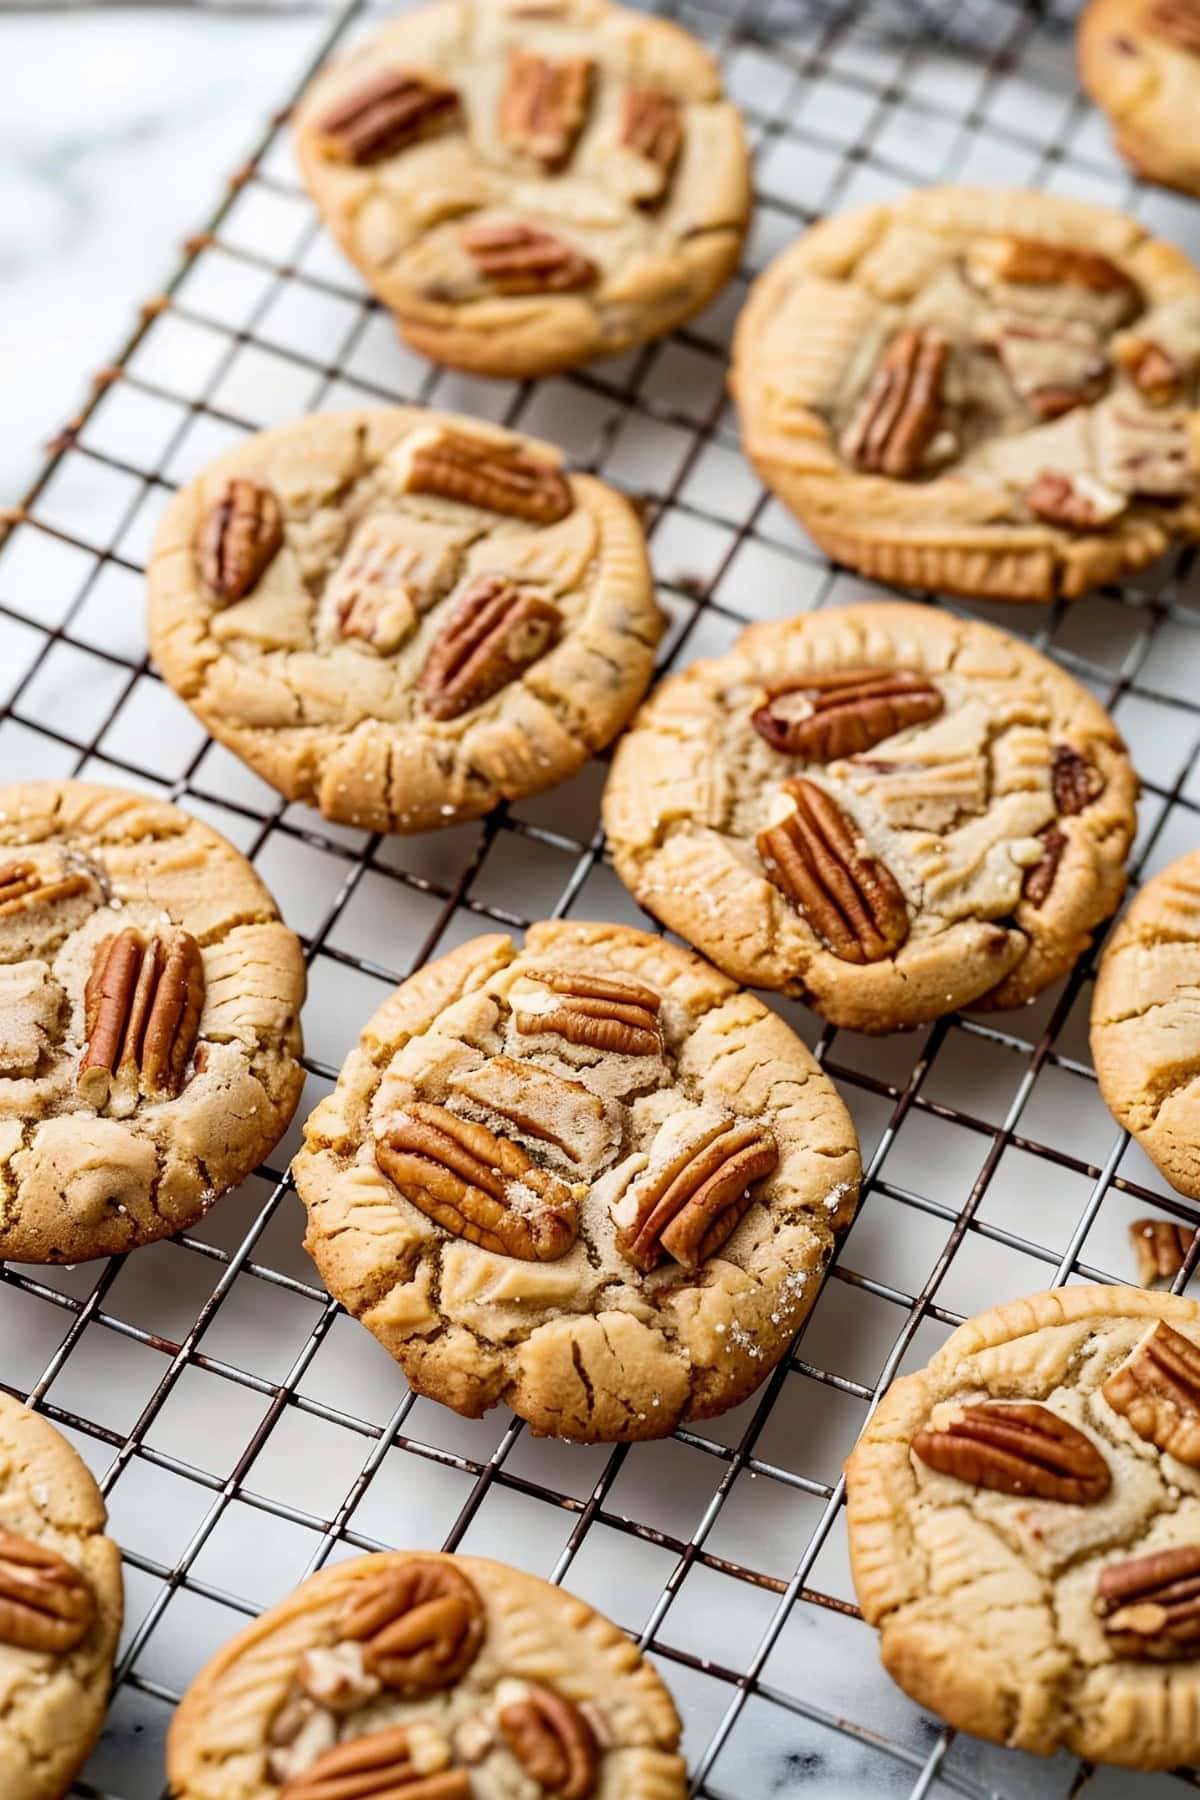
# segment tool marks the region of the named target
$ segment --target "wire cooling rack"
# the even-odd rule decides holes
[[[877,1041],[830,1029],[798,1005],[779,1007],[822,1058],[856,1115],[867,1171],[861,1211],[795,1351],[753,1399],[722,1419],[658,1444],[608,1450],[539,1442],[503,1412],[472,1423],[410,1393],[388,1357],[326,1297],[300,1247],[302,1212],[285,1174],[298,1132],[194,1233],[107,1264],[0,1270],[0,1365],[6,1385],[63,1428],[100,1478],[125,1559],[128,1616],[109,1726],[75,1793],[89,1800],[160,1800],[165,1729],[179,1693],[218,1644],[318,1565],[379,1546],[454,1547],[516,1561],[592,1599],[643,1642],[681,1704],[694,1794],[725,1800],[784,1795],[1160,1800],[1195,1774],[1149,1778],[1021,1756],[957,1737],[908,1703],[879,1670],[873,1634],[857,1618],[845,1551],[840,1466],[875,1397],[896,1373],[923,1363],[961,1317],[1051,1283],[1132,1278],[1127,1224],[1145,1214],[1195,1222],[1102,1107],[1087,1054],[1091,959],[1026,1011]],[[169,491],[245,433],[311,408],[414,400],[478,413],[563,442],[574,459],[645,499],[660,593],[673,621],[663,658],[672,665],[727,647],[744,623],[875,592],[821,558],[742,462],[723,387],[729,330],[751,274],[818,214],[940,179],[1038,185],[1132,208],[1161,233],[1200,253],[1200,207],[1131,182],[1073,83],[1068,9],[1009,1],[888,0],[858,9],[827,0],[682,0],[663,9],[715,44],[757,146],[759,208],[742,276],[704,316],[664,343],[537,386],[469,381],[412,357],[317,226],[278,118],[78,419],[66,431],[0,548],[0,779],[81,775],[155,790],[210,820],[252,857],[306,943],[311,978],[305,1111],[327,1091],[363,1020],[399,977],[472,934],[552,914],[641,919],[605,861],[597,810],[602,764],[554,793],[425,839],[383,839],[340,828],[279,797],[211,741],[147,665],[142,623],[144,555]],[[1134,874],[1149,875],[1200,838],[1200,583],[1189,559],[1067,608],[976,608],[1045,648],[1108,703],[1131,743],[1145,787]],[[379,23],[359,0],[331,16],[325,51]],[[1175,1286],[1186,1286],[1200,1256],[1197,1239]]]

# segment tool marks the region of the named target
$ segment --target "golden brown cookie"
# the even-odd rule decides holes
[[[0,1392],[0,1668],[3,1672],[0,1730],[3,1800],[61,1800],[99,1736],[108,1696],[114,1654],[121,1626],[123,1597],[120,1557],[116,1545],[104,1535],[105,1507],[96,1483],[71,1445],[45,1419]]]
[[[1200,537],[1200,416],[1195,409],[1200,348],[1200,271],[1182,254],[1118,212],[1043,193],[942,187],[819,223],[780,255],[757,281],[738,321],[732,376],[747,456],[829,556],[887,582],[1015,601],[1071,597],[1140,569],[1172,546]]]
[[[662,334],[703,307],[735,271],[751,204],[748,161],[739,114],[722,98],[718,69],[699,43],[673,24],[600,0],[443,0],[393,21],[367,44],[317,77],[296,117],[298,153],[304,177],[337,241],[396,316],[402,335],[431,358],[468,370],[509,377],[545,374]]]
[[[656,603],[642,530],[629,504],[602,481],[565,472],[556,449],[478,421],[411,407],[312,416],[247,440],[176,495],[162,520],[149,569],[151,650],[162,672],[213,734],[292,800],[306,801],[334,820],[378,830],[414,832],[475,818],[502,800],[536,793],[571,776],[621,728],[646,688],[664,621]]]
[[[523,950],[503,935],[478,938],[418,971],[379,1009],[343,1067],[335,1092],[311,1114],[293,1175],[310,1217],[306,1243],[332,1292],[399,1361],[413,1387],[471,1417],[504,1400],[540,1433],[595,1442],[663,1437],[680,1422],[714,1416],[747,1396],[779,1360],[815,1300],[836,1233],[853,1217],[861,1168],[854,1130],[835,1088],[784,1021],[691,953],[624,926],[554,922],[530,926]]]
[[[280,921],[273,900],[247,861],[215,831],[177,808],[138,793],[69,781],[0,787],[0,1255],[22,1262],[71,1262],[127,1251],[190,1226],[273,1150],[291,1120],[303,1083],[299,1013],[306,989],[300,942]]]
[[[192,1684],[171,1724],[168,1775],[176,1800],[406,1800],[601,1800],[683,1800],[687,1790],[678,1717],[666,1688],[627,1637],[588,1605],[549,1583],[503,1564],[475,1557],[397,1551],[363,1557],[320,1571],[223,1647]]]
[[[1200,11],[1193,0],[1092,0],[1079,21],[1077,43],[1080,80],[1094,101],[1109,117],[1117,148],[1139,175],[1191,193],[1200,193],[1200,120],[1195,103],[1200,76]]]
[[[1105,949],[1095,985],[1091,1017],[1091,1050],[1104,1099],[1120,1124],[1130,1131],[1173,1186],[1188,1197],[1200,1200],[1200,852],[1193,852],[1167,867],[1139,892]]]
[[[885,602],[812,613],[748,629],[728,655],[696,665],[660,684],[617,749],[604,799],[604,818],[617,871],[639,902],[740,982],[800,996],[836,1023],[876,1033],[915,1026],[961,1006],[1019,1006],[1068,969],[1122,895],[1125,857],[1135,826],[1136,780],[1120,737],[1097,700],[1039,653],[996,629],[919,605]]]
[[[1200,1306],[1190,1300],[1119,1286],[1060,1288],[1001,1306],[959,1327],[923,1371],[893,1382],[846,1466],[851,1563],[863,1616],[880,1628],[883,1665],[910,1696],[964,1731],[1045,1756],[1064,1748],[1088,1760],[1162,1769],[1200,1759]]]

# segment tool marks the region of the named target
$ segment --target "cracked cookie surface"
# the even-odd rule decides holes
[[[532,925],[521,950],[506,936],[480,937],[417,972],[378,1011],[344,1066],[335,1091],[310,1117],[293,1175],[310,1217],[306,1243],[331,1291],[399,1361],[413,1387],[472,1417],[503,1400],[540,1433],[587,1441],[629,1441],[666,1435],[682,1420],[711,1417],[746,1397],[778,1361],[815,1299],[835,1236],[853,1216],[861,1168],[853,1126],[836,1090],[785,1022],[692,954],[628,927],[560,922]]]
[[[846,1465],[851,1562],[865,1619],[880,1627],[882,1661],[905,1692],[961,1729],[1046,1756],[1065,1748],[1086,1759],[1154,1769],[1194,1763],[1200,1755],[1200,1633],[1187,1610],[1188,1581],[1200,1564],[1200,1308],[1188,1300],[1125,1287],[1067,1287],[1003,1305],[959,1327],[924,1370],[892,1384]]]
[[[1124,577],[1200,534],[1200,415],[1196,410],[1200,338],[1200,273],[1184,254],[1118,212],[1043,193],[941,187],[821,222],[776,258],[752,289],[738,322],[732,375],[746,454],[828,555],[885,582],[1009,600],[1048,601]]]
[[[499,802],[544,790],[573,774],[619,731],[648,684],[663,620],[656,603],[641,527],[624,498],[593,477],[565,474],[558,450],[477,421],[407,407],[313,416],[248,440],[182,489],[164,514],[149,569],[149,636],[157,666],[215,737],[291,799],[308,802],[329,818],[374,830],[420,831],[480,816]]]
[[[327,1795],[413,1794],[413,1800],[681,1800],[687,1789],[678,1717],[666,1688],[629,1638],[584,1602],[545,1581],[486,1558],[396,1551],[357,1558],[316,1574],[223,1647],[194,1681],[173,1720],[167,1747],[171,1790],[178,1800],[318,1800]]]
[[[1103,1097],[1119,1123],[1130,1131],[1173,1186],[1192,1199],[1200,1199],[1200,852],[1193,852],[1165,868],[1139,892],[1112,935],[1102,958],[1093,995],[1090,1031],[1091,1050]]]
[[[1197,78],[1200,74],[1200,17],[1190,0],[1092,0],[1080,19],[1077,41],[1079,73],[1083,86],[1109,119],[1118,150],[1141,176],[1194,194],[1200,192],[1200,126],[1195,103]]]
[[[877,1033],[921,1024],[961,1006],[1020,1006],[1067,970],[1120,899],[1135,821],[1136,780],[1120,737],[1099,703],[1045,657],[996,629],[911,603],[885,602],[816,612],[748,629],[726,656],[698,663],[659,685],[618,747],[604,797],[604,820],[617,871],[639,902],[740,982],[802,997],[835,1023]]]
[[[61,1800],[99,1735],[107,1702],[114,1653],[122,1621],[122,1578],[118,1547],[104,1534],[105,1506],[93,1478],[70,1444],[45,1420],[6,1394],[0,1394],[0,1759],[5,1800]]]
[[[716,65],[696,40],[673,24],[600,0],[444,0],[403,17],[317,78],[301,102],[296,123],[298,156],[305,180],[338,243],[395,315],[402,334],[419,350],[440,362],[499,377],[543,375],[659,336],[703,307],[735,272],[751,205],[748,158],[739,114],[723,97]]]
[[[299,1012],[306,986],[301,947],[251,866],[216,831],[169,804],[124,790],[69,781],[0,787],[0,1255],[21,1262],[73,1262],[129,1250],[184,1229],[255,1168],[287,1129],[303,1085]]]

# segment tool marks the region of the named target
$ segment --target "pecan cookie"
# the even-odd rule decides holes
[[[618,732],[646,688],[661,627],[641,528],[627,502],[594,477],[566,474],[552,447],[476,421],[409,407],[313,416],[250,439],[183,488],[165,512],[149,569],[151,650],[164,675],[215,736],[290,799],[310,802],[328,818],[376,830],[419,831],[479,816],[499,802],[540,791],[572,775]]]
[[[1200,1760],[1200,1306],[1189,1300],[1128,1287],[1061,1288],[1003,1305],[959,1327],[924,1370],[892,1384],[846,1466],[850,1554],[859,1601],[867,1621],[880,1627],[883,1665],[906,1692],[960,1729],[1045,1756],[1065,1748],[1089,1760],[1163,1769]]]
[[[131,792],[69,781],[0,788],[0,1257],[29,1262],[71,1262],[123,1252],[186,1228],[257,1166],[286,1130],[301,1092],[299,1009],[306,989],[302,950],[250,865],[215,831],[172,806]]]
[[[105,1506],[93,1478],[73,1448],[48,1422],[5,1393],[0,1393],[0,1666],[4,1671],[0,1702],[0,1762],[4,1800],[61,1800],[99,1735],[107,1701],[114,1653],[121,1625],[123,1597],[120,1557],[116,1545],[104,1535]]]
[[[679,1721],[667,1690],[625,1635],[588,1605],[549,1583],[497,1562],[469,1556],[390,1552],[357,1558],[316,1574],[225,1646],[195,1680],[171,1723],[167,1769],[175,1800],[429,1800],[680,1800],[687,1792]]]
[[[1193,852],[1167,867],[1138,894],[1107,945],[1096,980],[1091,1017],[1091,1049],[1103,1097],[1119,1123],[1130,1131],[1173,1186],[1191,1199],[1200,1199],[1200,914],[1200,852]]]
[[[1080,19],[1077,42],[1080,79],[1092,98],[1109,118],[1118,150],[1141,176],[1193,193],[1200,193],[1200,121],[1196,107],[1197,84],[1200,79],[1200,9],[1195,0],[1092,0]]]
[[[820,223],[776,259],[755,285],[738,322],[732,376],[747,456],[829,555],[884,581],[1002,599],[1037,601],[1077,594],[1140,569],[1170,547],[1200,537],[1200,415],[1195,411],[1200,354],[1200,273],[1187,258],[1120,213],[1047,194],[943,188]]]
[[[306,1243],[332,1292],[399,1361],[413,1387],[471,1417],[504,1400],[540,1433],[593,1442],[662,1437],[682,1421],[711,1417],[746,1397],[778,1361],[816,1297],[836,1233],[853,1217],[861,1168],[853,1127],[836,1091],[789,1026],[698,958],[655,937],[617,925],[557,922],[532,925],[521,951],[505,936],[479,937],[416,973],[379,1009],[344,1066],[335,1091],[310,1117],[293,1175],[310,1217]]]
[[[722,97],[718,71],[706,51],[679,27],[600,0],[442,0],[394,21],[368,44],[318,77],[301,104],[297,120],[298,157],[308,186],[339,244],[394,313],[403,336],[434,360],[486,374],[514,377],[546,374],[660,335],[702,308],[736,270],[751,203],[748,161],[739,115]]]
[[[1038,652],[994,629],[918,605],[887,602],[813,613],[748,629],[727,656],[699,663],[661,684],[617,749],[603,804],[616,869],[637,900],[739,981],[800,996],[835,1023],[877,1033],[921,1024],[961,1006],[1008,1007],[1022,1004],[1067,970],[1123,894],[1125,856],[1134,831],[1136,780],[1119,735],[1097,701]]]

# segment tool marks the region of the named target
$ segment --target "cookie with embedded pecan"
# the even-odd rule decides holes
[[[855,1132],[834,1087],[783,1020],[689,952],[626,926],[557,922],[532,925],[521,950],[506,936],[480,937],[412,975],[369,1021],[332,1094],[309,1118],[293,1175],[309,1215],[307,1245],[331,1291],[399,1361],[413,1387],[472,1417],[504,1401],[542,1433],[595,1442],[661,1437],[682,1421],[711,1417],[746,1397],[777,1362],[815,1300],[836,1235],[852,1218],[861,1173]]]
[[[104,1534],[106,1511],[95,1481],[71,1445],[44,1418],[0,1392],[0,1660],[5,1676],[3,1774],[4,1800],[61,1800],[99,1735],[108,1698],[114,1652],[121,1627],[123,1594],[118,1547]]]
[[[176,1800],[230,1800],[235,1784],[238,1800],[536,1800],[683,1800],[687,1788],[679,1721],[667,1689],[622,1632],[570,1593],[508,1566],[482,1558],[397,1551],[362,1557],[319,1572],[225,1646],[193,1682],[171,1724],[167,1772]]]
[[[887,582],[1009,600],[1067,598],[1140,569],[1172,546],[1200,538],[1200,269],[1121,213],[1049,194],[943,187],[823,221],[778,257],[754,285],[738,322],[732,376],[747,456],[829,556]]]
[[[962,1006],[1019,1006],[1066,971],[1122,896],[1125,857],[1135,826],[1136,781],[1121,739],[1097,700],[1042,655],[994,628],[917,605],[887,602],[820,611],[750,628],[723,658],[701,662],[660,684],[618,747],[604,798],[605,822],[617,871],[639,902],[745,985],[778,989],[806,1000],[836,1023],[877,1033],[917,1025]]]
[[[1107,944],[1097,976],[1091,1012],[1091,1050],[1103,1097],[1119,1123],[1129,1130],[1175,1188],[1192,1199],[1200,1199],[1200,925],[1200,852],[1191,852],[1164,869],[1139,892]]]
[[[124,1252],[190,1226],[266,1157],[289,1125],[303,1082],[299,1012],[306,988],[301,947],[251,866],[218,833],[177,808],[140,794],[71,781],[0,787],[0,1256],[26,1262],[71,1262]]]
[[[1079,21],[1077,44],[1080,79],[1096,104],[1107,114],[1117,148],[1139,175],[1194,194],[1200,192],[1200,124],[1194,103],[1200,71],[1200,9],[1194,0],[1092,0]]]
[[[405,339],[437,361],[493,376],[538,376],[657,337],[701,309],[735,272],[751,206],[748,157],[739,114],[723,97],[717,67],[698,42],[677,26],[603,0],[443,0],[395,20],[368,43],[318,76],[301,103],[295,126],[303,176],[336,240],[391,310]]]
[[[1128,1287],[1065,1287],[1006,1304],[960,1326],[923,1371],[893,1382],[846,1465],[850,1556],[859,1601],[866,1621],[879,1627],[883,1665],[910,1696],[962,1730],[1044,1756],[1065,1749],[1088,1760],[1163,1769],[1200,1760],[1200,1304]]]
[[[213,734],[292,800],[307,801],[331,819],[379,830],[418,831],[476,817],[503,800],[538,792],[572,775],[619,731],[647,687],[663,619],[656,602],[641,528],[629,504],[602,481],[566,472],[551,446],[476,421],[410,407],[314,416],[248,440],[182,489],[165,512],[150,565],[149,637],[162,673]]]

